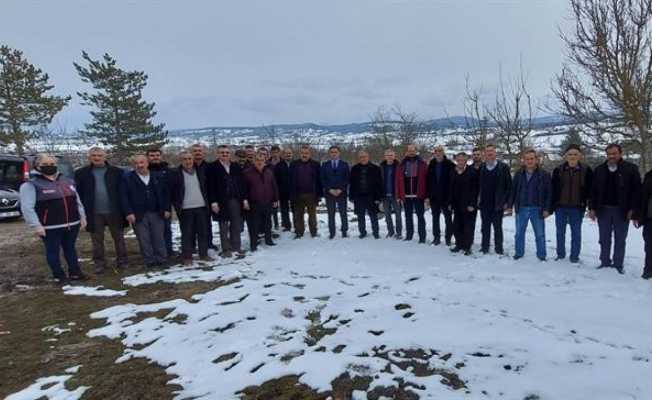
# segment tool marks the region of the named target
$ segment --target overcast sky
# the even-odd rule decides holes
[[[0,20],[0,42],[24,51],[27,57],[50,75],[58,93],[72,94],[84,88],[71,63],[80,60],[82,48],[96,58],[108,51],[124,68],[145,70],[150,78],[144,96],[157,102],[158,119],[171,128],[304,122],[336,123],[365,121],[378,106],[400,104],[404,109],[417,112],[425,118],[461,113],[466,73],[489,92],[497,83],[499,64],[507,74],[516,72],[522,57],[532,93],[539,98],[548,94],[551,77],[558,71],[564,54],[557,27],[567,24],[568,0],[429,0],[348,0],[312,1],[308,0],[212,1],[60,1],[4,0]],[[77,129],[89,116],[74,95],[72,104],[58,117],[58,124],[69,130]]]

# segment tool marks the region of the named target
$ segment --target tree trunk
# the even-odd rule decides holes
[[[20,125],[13,121],[12,120],[11,125],[12,132],[11,136],[15,145],[17,155],[23,155],[24,151],[25,139],[20,129]]]
[[[641,173],[644,174],[648,171],[652,169],[652,145],[647,140],[643,139],[640,146],[640,160],[639,165]]]

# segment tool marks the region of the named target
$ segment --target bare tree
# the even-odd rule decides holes
[[[266,138],[269,143],[277,143],[278,139],[279,139],[280,129],[272,125],[263,125],[262,128]]]
[[[395,124],[392,118],[392,113],[384,106],[379,106],[377,110],[370,116],[370,124],[372,136],[369,145],[376,145],[382,148],[388,148],[393,145],[394,139]]]
[[[481,96],[482,89],[472,88],[469,74],[466,78],[465,95],[463,102],[464,108],[465,127],[462,136],[467,143],[475,147],[485,147],[490,138],[490,118]]]
[[[609,141],[621,141],[625,147],[640,157],[640,166],[646,170],[652,167],[651,107],[652,103],[652,36],[650,28],[652,23],[652,0],[569,0],[575,24],[573,32],[560,34],[567,47],[567,60],[561,72],[553,82],[553,91],[560,104],[559,112],[587,129],[586,135],[593,146],[600,146]]]
[[[417,138],[427,131],[425,123],[419,119],[417,114],[405,111],[399,105],[395,105],[391,110],[398,124],[398,129],[396,133],[397,140],[401,146],[404,146],[415,142]]]
[[[505,80],[501,69],[499,73],[499,83],[493,107],[487,109],[487,113],[497,128],[495,140],[505,152],[511,166],[524,150],[529,147],[533,129],[533,109],[532,99],[527,87],[527,81],[521,64],[518,76]]]

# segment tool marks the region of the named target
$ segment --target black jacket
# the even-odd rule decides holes
[[[183,173],[183,166],[178,167],[168,174],[170,193],[170,200],[175,209],[177,214],[182,210],[183,202],[185,195],[185,176]],[[209,206],[208,192],[207,187],[207,181],[205,173],[205,168],[199,168],[195,167],[195,172],[197,175],[201,192],[207,207]]]
[[[650,218],[648,210],[648,206],[652,197],[652,170],[645,175],[644,181],[642,187],[641,205],[634,219],[638,220],[641,225],[647,225],[652,223],[652,218]]]
[[[87,232],[95,232],[95,220],[93,216],[95,213],[95,180],[92,172],[93,166],[87,165],[75,171],[74,177],[76,189],[87,215]],[[125,171],[117,167],[107,164],[106,165],[105,181],[109,198],[111,209],[116,211],[123,221],[125,214],[123,211],[120,197],[123,178]]]
[[[216,160],[215,162],[211,163],[207,169],[207,188],[209,203],[217,203],[221,209],[216,216],[218,220],[226,221],[231,218],[228,212],[228,208],[226,204],[229,199],[233,199],[243,202],[246,189],[242,173],[243,171],[242,166],[237,163],[231,162],[228,173],[220,161]]]
[[[460,175],[455,168],[450,173],[450,187],[448,204],[455,210],[465,210],[468,206],[477,209],[479,190],[479,172],[472,166],[467,166],[464,172]]]
[[[168,178],[169,174],[173,173],[175,171],[171,168],[170,168],[168,162],[163,161],[159,164],[149,164],[148,169],[159,176],[160,181],[164,182],[168,185]]]
[[[427,171],[426,182],[426,195],[430,200],[431,204],[446,205],[450,198],[450,183],[451,171],[455,170],[455,165],[452,161],[445,157],[444,156],[441,172],[438,180],[437,178],[436,167],[437,162],[434,158],[429,162]]]
[[[350,177],[350,183],[349,192],[350,198],[354,201],[361,196],[368,195],[375,201],[380,201],[383,196],[383,184],[381,172],[381,168],[373,163],[367,163],[368,172],[367,179],[368,179],[367,186],[368,184],[369,193],[364,194],[360,192],[361,188],[360,186],[361,182],[361,171],[363,167],[361,164],[356,164],[351,168]]]
[[[280,160],[274,167],[274,174],[276,181],[279,193],[279,197],[281,201],[286,201],[290,199],[290,167],[285,160]]]
[[[579,165],[581,169],[581,186],[580,190],[581,196],[581,208],[584,209],[587,207],[591,194],[593,177],[593,170],[587,165],[580,163]],[[561,194],[561,174],[562,170],[569,168],[567,162],[565,162],[553,170],[552,179],[552,206],[554,211],[559,207],[559,203]]]
[[[512,178],[510,168],[507,164],[501,161],[497,161],[496,168],[496,180],[494,204],[496,211],[504,210],[510,202],[510,199],[512,187]],[[479,187],[481,188],[484,179],[489,172],[486,166],[484,162],[479,171]],[[480,191],[479,194],[479,208],[484,208],[485,205]]]
[[[320,170],[321,167],[318,161],[312,160],[312,159],[308,161],[313,169],[314,179],[314,189],[317,199],[323,198],[323,190],[320,177]],[[294,160],[291,164],[289,168],[290,198],[293,199],[297,196],[296,186],[297,174],[297,165],[303,161],[300,160]]]
[[[593,173],[593,180],[591,196],[589,203],[589,209],[595,211],[599,214],[600,210],[604,205],[607,195],[607,191],[616,190],[618,205],[624,217],[631,211],[637,215],[641,199],[641,179],[638,167],[634,164],[621,160],[618,166],[617,177],[617,188],[608,187],[608,167],[606,162],[598,166]]]
[[[140,221],[145,213],[146,209],[146,187],[139,177],[136,171],[132,171],[123,176],[123,182],[121,186],[121,205],[125,215],[134,214],[136,218],[136,221]],[[150,187],[158,205],[158,210],[162,217],[164,212],[170,212],[171,210],[168,186],[159,174],[150,173]]]
[[[536,190],[537,196],[537,205],[542,208],[542,211],[547,211],[548,213],[552,213],[552,190],[551,177],[549,173],[539,167],[533,172],[539,175],[539,186]],[[520,188],[527,170],[524,167],[516,173],[513,178],[512,189],[510,197],[509,208],[514,208],[517,213],[520,207]]]

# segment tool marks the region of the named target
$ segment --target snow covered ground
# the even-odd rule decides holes
[[[598,250],[596,226],[588,221],[584,227],[584,263],[578,267],[566,262],[538,262],[534,256],[531,234],[526,259],[516,262],[509,257],[452,255],[447,248],[383,239],[358,239],[354,228],[351,238],[291,240],[289,235],[282,236],[277,247],[265,248],[241,262],[219,262],[216,267],[175,268],[171,273],[140,275],[125,279],[128,285],[142,285],[157,281],[225,280],[231,283],[186,301],[181,299],[156,304],[115,306],[92,314],[93,318],[107,318],[106,325],[88,334],[121,339],[127,349],[119,361],[141,356],[161,365],[178,378],[170,382],[182,386],[177,398],[236,399],[238,390],[286,375],[300,375],[300,381],[319,391],[331,390],[331,382],[347,371],[350,376],[364,376],[370,383],[369,388],[401,386],[424,398],[583,399],[652,399],[652,320],[649,309],[652,298],[652,283],[639,279],[643,254],[640,232],[632,230],[628,244],[627,273],[623,277],[610,270],[595,270]],[[553,258],[553,219],[548,220],[549,258]],[[167,310],[165,318],[147,317],[133,321],[139,314]],[[505,220],[508,250],[513,237],[513,219]],[[367,392],[356,391],[356,398],[366,398]],[[321,234],[326,232],[324,221],[319,221]]]
[[[453,255],[447,248],[385,239],[357,239],[356,222],[351,223],[350,239],[327,240],[325,220],[320,216],[320,238],[295,240],[285,233],[274,247],[262,247],[260,251],[240,261],[219,260],[212,266],[175,267],[166,271],[136,275],[123,279],[128,288],[160,282],[224,281],[225,285],[187,300],[181,299],[152,304],[125,304],[98,311],[91,317],[106,320],[103,326],[87,334],[121,340],[126,350],[117,362],[140,356],[160,365],[177,378],[169,382],[181,386],[178,399],[233,399],[246,387],[288,375],[299,375],[301,382],[319,391],[331,390],[333,380],[345,373],[369,383],[367,389],[354,391],[355,399],[376,398],[398,387],[423,399],[615,399],[652,399],[652,283],[640,279],[643,257],[641,231],[631,230],[624,277],[611,270],[595,270],[598,255],[597,226],[587,221],[584,226],[583,264],[576,266],[564,261],[539,262],[535,256],[531,231],[525,258],[516,262],[509,257]],[[549,259],[554,259],[554,218],[547,225]],[[512,249],[514,219],[505,220],[506,249]]]
[[[122,296],[126,295],[127,291],[118,291],[105,288],[101,286],[97,287],[77,286],[66,285],[62,289],[65,295],[79,295],[95,297],[109,297]]]
[[[55,376],[40,378],[31,386],[9,396],[4,400],[30,400],[39,399],[66,400],[79,399],[90,387],[81,386],[72,391],[66,390],[65,383],[77,373],[81,367],[81,365],[73,367],[68,368],[65,375]]]

